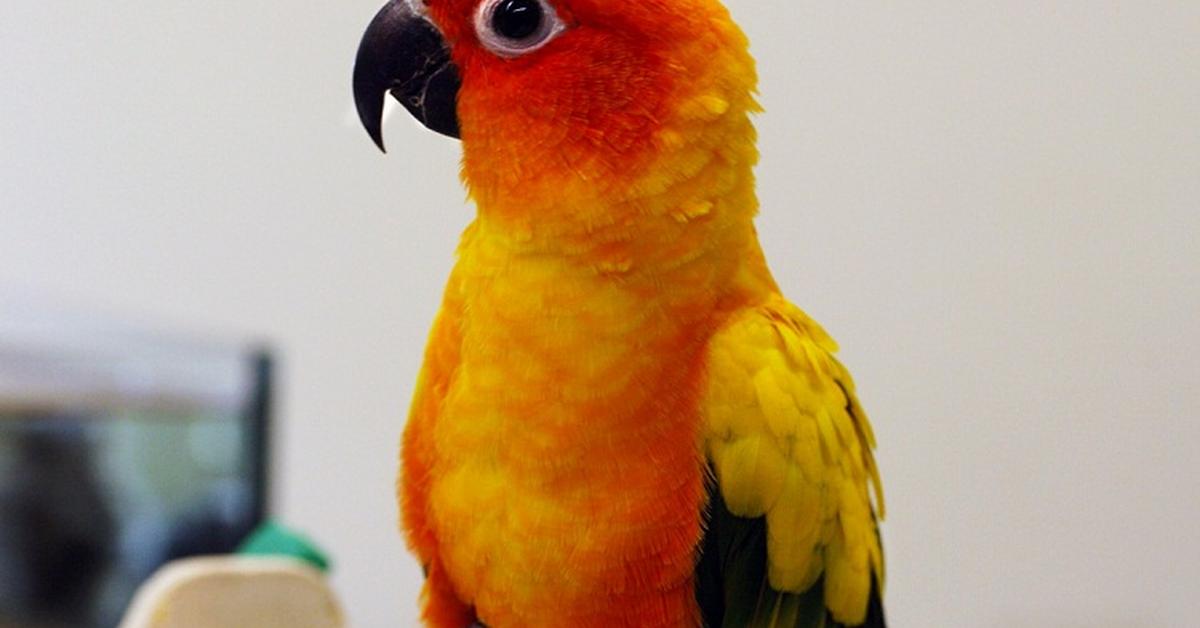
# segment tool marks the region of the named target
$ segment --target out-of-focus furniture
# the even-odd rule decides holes
[[[4,295],[0,300],[0,626],[84,628],[111,628],[118,622],[137,586],[168,561],[183,557],[231,552],[264,519],[266,504],[269,400],[272,380],[271,358],[257,343],[194,338]]]
[[[321,572],[305,563],[294,559],[254,556],[224,556],[186,559],[169,564],[153,576],[138,592],[119,628],[340,628],[344,625],[341,607]]]

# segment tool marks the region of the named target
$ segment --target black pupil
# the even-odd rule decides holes
[[[523,39],[535,33],[540,27],[543,15],[542,7],[537,0],[502,0],[495,8],[492,18],[492,25],[496,33],[510,39]]]

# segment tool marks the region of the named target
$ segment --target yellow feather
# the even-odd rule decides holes
[[[778,500],[767,514],[767,545],[769,580],[773,588],[782,591],[803,591],[813,584],[822,568],[819,546],[821,515],[818,485],[801,477],[799,470],[793,466],[784,485],[784,496]]]
[[[826,606],[837,621],[850,624],[862,622],[873,582],[883,582],[883,559],[876,528],[876,516],[882,516],[882,492],[873,454],[874,434],[854,395],[854,385],[844,367],[832,355],[837,345],[819,325],[777,294],[763,303],[736,313],[713,338],[709,350],[709,383],[703,403],[706,447],[729,511],[742,517],[766,516],[768,578],[772,587],[785,592],[802,593],[824,574]]]
[[[762,516],[776,501],[784,488],[790,465],[784,459],[782,455],[769,444],[764,443],[764,435],[741,438],[731,443],[725,443],[714,448],[714,455],[719,482],[723,488],[728,508],[736,515],[746,517]]]

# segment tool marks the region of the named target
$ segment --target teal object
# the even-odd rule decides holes
[[[330,561],[323,551],[310,539],[301,533],[274,521],[267,521],[261,525],[244,540],[236,551],[240,555],[289,556],[303,561],[324,572],[328,572],[330,568]]]

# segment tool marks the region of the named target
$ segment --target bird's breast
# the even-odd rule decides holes
[[[699,537],[703,489],[697,398],[709,323],[705,305],[612,275],[603,269],[583,274],[548,260],[506,261],[503,271],[473,277],[466,271],[461,284],[464,312],[461,361],[447,393],[435,430],[437,457],[429,503],[445,565],[458,590],[496,624],[539,625],[536,618],[601,612],[588,606],[627,594],[631,609],[644,594],[690,586],[694,545]]]

